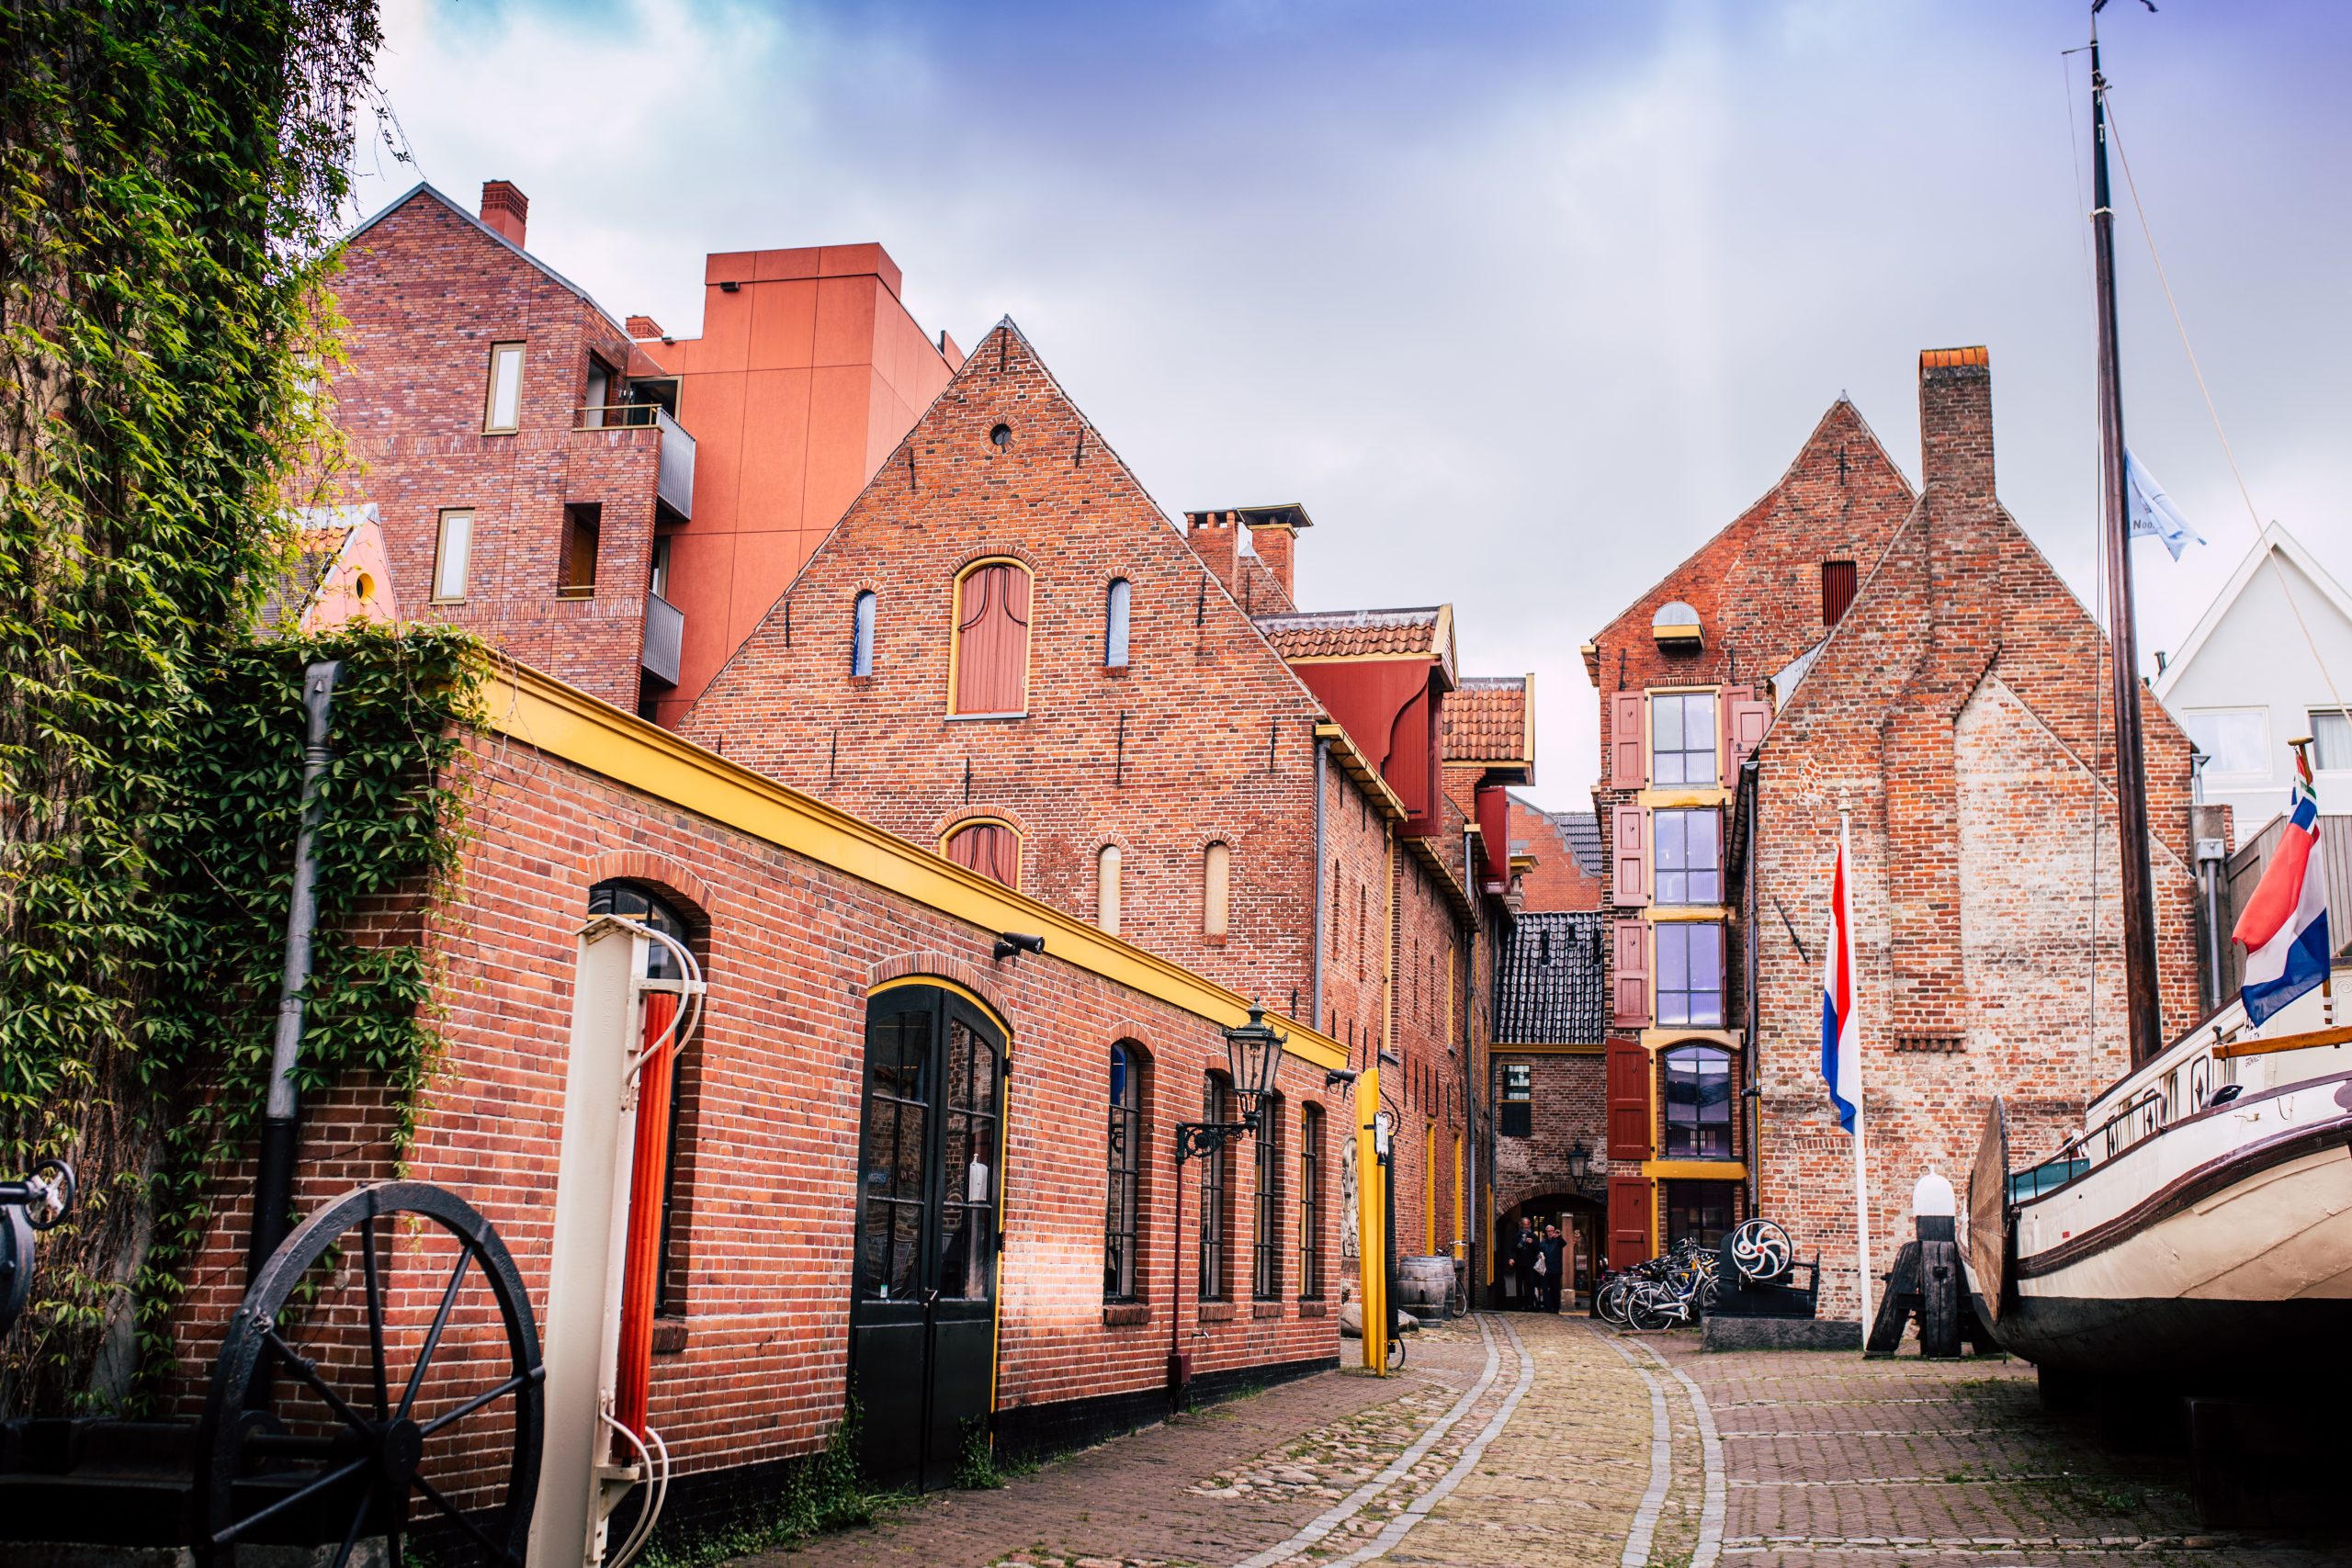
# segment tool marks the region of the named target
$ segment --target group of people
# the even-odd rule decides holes
[[[1561,1311],[1563,1285],[1573,1291],[1573,1280],[1568,1278],[1573,1267],[1566,1238],[1555,1223],[1546,1223],[1539,1235],[1531,1218],[1521,1217],[1518,1235],[1510,1249],[1507,1258],[1516,1282],[1516,1298],[1523,1310],[1555,1313]]]

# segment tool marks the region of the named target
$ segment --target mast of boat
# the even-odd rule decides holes
[[[2094,0],[2090,47],[2094,184],[2093,212],[2098,359],[2098,415],[2115,744],[2124,987],[2132,1063],[2135,1067],[2159,1055],[2163,1045],[2157,977],[2143,745],[2120,398],[2113,233],[2104,92],[2095,17],[2106,0]]]

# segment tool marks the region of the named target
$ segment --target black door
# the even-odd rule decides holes
[[[977,1009],[947,990],[910,986],[885,992],[869,1002],[861,1151],[857,1263],[851,1326],[852,1386],[863,1407],[863,1461],[876,1484],[929,1488],[950,1484],[965,1442],[985,1432],[991,1406],[1001,1175],[999,1165],[1003,1039]]]

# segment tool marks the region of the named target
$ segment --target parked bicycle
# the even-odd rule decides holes
[[[1685,1237],[1661,1256],[1604,1278],[1596,1299],[1597,1314],[1615,1326],[1646,1332],[1694,1322],[1719,1299],[1723,1258],[1727,1253],[1732,1267],[1745,1280],[1760,1282],[1781,1277],[1789,1268],[1793,1250],[1786,1231],[1775,1222],[1760,1218],[1748,1220],[1735,1229],[1721,1250]]]

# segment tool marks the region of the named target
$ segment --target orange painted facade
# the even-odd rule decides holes
[[[880,245],[871,243],[713,254],[707,260],[703,334],[698,338],[640,337],[649,365],[631,367],[638,379],[672,375],[678,382],[677,416],[698,443],[692,523],[671,536],[670,595],[684,619],[678,682],[655,700],[653,717],[672,727],[784,592],[808,557],[961,365],[964,355],[943,332],[934,343],[899,301],[900,270]]]

